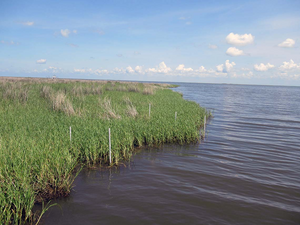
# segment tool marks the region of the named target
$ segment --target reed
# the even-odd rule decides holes
[[[109,165],[108,134],[108,128],[111,128],[112,147],[112,165],[118,165],[123,160],[129,159],[134,152],[134,148],[144,145],[152,146],[167,143],[176,143],[180,144],[200,141],[199,129],[203,126],[204,116],[209,117],[209,113],[194,102],[184,100],[180,94],[167,89],[168,85],[115,82],[76,81],[41,79],[24,79],[0,78],[0,95],[6,96],[0,99],[0,206],[0,224],[17,224],[32,223],[40,219],[40,215],[32,211],[34,204],[48,201],[53,198],[67,196],[72,188],[73,181],[82,166],[93,167],[97,165]],[[20,104],[19,93],[26,93],[26,104]],[[72,126],[72,144],[70,146],[69,127]],[[174,115],[175,111],[180,115],[174,124]],[[154,91],[149,94],[142,94],[149,89]],[[149,104],[151,102],[151,117],[149,118]],[[110,91],[105,87],[114,87]]]

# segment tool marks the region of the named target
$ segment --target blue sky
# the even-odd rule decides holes
[[[54,74],[58,77],[92,79],[168,81],[251,84],[290,85],[300,86],[300,1],[181,1],[171,0],[149,1],[14,1],[1,0],[0,5],[0,76],[50,77]]]

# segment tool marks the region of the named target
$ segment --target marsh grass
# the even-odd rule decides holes
[[[166,88],[171,86],[156,84],[140,84],[129,82],[118,82],[72,81],[62,80],[18,78],[1,78],[0,87],[0,110],[1,114],[0,122],[0,224],[16,224],[33,223],[39,215],[35,216],[32,210],[34,204],[44,202],[54,198],[67,196],[70,192],[74,180],[82,165],[93,168],[97,165],[108,165],[108,128],[111,128],[112,148],[112,156],[113,164],[117,165],[122,161],[130,158],[135,147],[146,145],[153,146],[165,143],[175,143],[179,144],[197,142],[200,138],[199,131],[203,124],[204,114],[208,117],[209,113],[194,102],[184,100],[180,94]],[[69,126],[72,126],[72,144],[69,138]],[[174,121],[174,112],[178,112],[176,123]],[[151,102],[151,117],[147,114]]]

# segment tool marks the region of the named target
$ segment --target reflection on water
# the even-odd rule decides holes
[[[94,170],[83,170],[76,179],[74,189],[69,197],[56,201],[61,205],[61,209],[57,207],[52,208],[44,215],[43,224],[300,224],[300,117],[300,88],[288,87],[199,84],[182,84],[175,90],[184,93],[184,98],[195,101],[201,105],[213,111],[214,117],[208,124],[206,139],[200,144],[180,146],[172,145],[167,145],[157,148],[146,148],[139,151],[127,165],[109,170],[98,169]]]

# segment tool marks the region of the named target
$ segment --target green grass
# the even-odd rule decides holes
[[[69,195],[74,180],[82,165],[89,167],[101,165],[108,165],[109,160],[108,133],[108,128],[111,128],[112,148],[112,157],[113,165],[118,165],[121,161],[130,159],[135,147],[146,145],[152,146],[164,143],[176,143],[180,144],[196,142],[200,139],[199,130],[203,125],[204,115],[208,117],[209,113],[194,102],[184,100],[180,94],[167,89],[168,85],[109,82],[74,82],[44,80],[2,81],[0,85],[0,149],[0,213],[0,224],[14,224],[33,223],[39,216],[32,212],[33,205],[38,202],[48,201],[53,198]],[[70,125],[72,129],[72,142],[70,142],[69,129]],[[149,118],[149,104],[151,104],[151,115]],[[177,119],[175,123],[175,112],[177,112]]]

